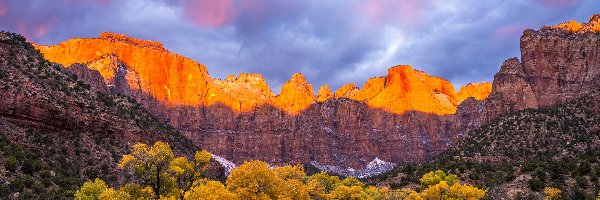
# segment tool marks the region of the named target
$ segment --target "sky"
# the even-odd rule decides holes
[[[296,72],[303,73],[315,90],[321,85],[327,84],[334,90],[347,83],[355,83],[360,87],[368,78],[385,76],[389,67],[405,64],[451,81],[458,90],[462,85],[472,82],[491,81],[504,60],[513,57],[520,57],[519,37],[526,28],[538,29],[543,25],[553,25],[573,19],[585,23],[591,15],[600,13],[600,0],[358,0],[0,0],[0,29],[20,33],[30,41],[50,46],[75,37],[93,38],[106,31],[121,33],[137,38],[159,41],[172,52],[180,54],[204,64],[212,77],[223,78],[230,74],[249,73],[261,73],[275,92]]]

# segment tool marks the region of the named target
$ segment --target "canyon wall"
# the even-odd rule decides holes
[[[47,59],[68,66],[77,63],[85,63],[89,68],[100,71],[110,91],[132,96],[158,117],[176,127],[197,145],[238,164],[245,160],[260,159],[273,164],[294,163],[312,163],[316,165],[359,169],[376,160],[398,163],[423,161],[447,149],[470,130],[506,112],[555,104],[580,96],[597,87],[600,60],[597,27],[599,17],[592,17],[589,23],[576,25],[561,25],[534,30],[526,30],[521,38],[522,62],[515,58],[505,61],[492,83],[469,84],[457,93],[452,85],[446,80],[428,75],[409,66],[397,66],[389,69],[387,76],[369,79],[360,89],[354,84],[347,84],[333,92],[328,86],[321,86],[315,96],[312,87],[301,74],[295,74],[283,86],[279,95],[274,94],[260,75],[242,74],[221,80],[210,77],[202,65],[166,50],[159,43],[135,39],[118,34],[104,33],[98,38],[70,40],[54,46],[37,46]]]

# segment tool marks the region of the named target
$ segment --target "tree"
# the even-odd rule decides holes
[[[328,199],[354,199],[358,200],[369,199],[369,198],[368,194],[364,191],[362,187],[358,186],[350,186],[340,185],[334,189],[331,193],[327,195]]]
[[[288,165],[284,166],[276,167],[273,169],[283,180],[283,190],[281,195],[280,193],[280,199],[310,199],[309,193],[307,188],[304,182],[303,182],[306,178],[306,173],[304,172],[304,168],[300,165]]]
[[[224,199],[229,200],[233,200],[240,199],[236,194],[226,189],[224,185],[217,181],[207,181],[206,183],[193,187],[190,191],[185,194],[185,199],[203,200]]]
[[[452,185],[458,181],[458,176],[451,174],[447,174],[440,170],[436,170],[438,171],[432,171],[423,175],[420,179],[420,184],[421,182],[420,188],[423,189],[437,184],[441,182],[441,181],[445,181],[447,185]]]
[[[188,159],[184,157],[178,157],[172,160],[169,167],[170,172],[174,175],[176,185],[177,185],[179,196],[183,199],[184,194],[191,189],[191,188],[196,182],[204,177],[204,172],[208,169],[209,165],[212,155],[204,150],[202,151],[196,152],[193,162],[188,161]]]
[[[130,195],[126,192],[120,190],[116,190],[112,188],[109,188],[105,190],[100,194],[99,199],[104,200],[128,200],[132,199]]]
[[[422,186],[428,186],[420,193],[420,198],[425,199],[482,199],[485,195],[485,191],[473,186],[465,184],[460,184],[456,175],[451,174],[447,174],[439,170],[434,172],[430,172],[426,174],[420,179]],[[452,185],[448,184],[448,182],[452,182]]]
[[[250,161],[243,164],[238,168],[232,170],[230,175],[226,181],[227,189],[234,192],[239,195],[240,198],[245,199],[278,199],[282,192],[284,180],[273,170],[271,170],[267,164],[261,161]]]
[[[151,188],[147,186],[141,186],[137,184],[129,183],[125,185],[118,189],[130,195],[131,199],[142,200],[148,200],[153,198],[153,193],[152,188]]]
[[[544,189],[544,193],[545,195],[544,200],[555,200],[560,199],[561,194],[561,190],[557,188],[551,187],[547,187]]]
[[[75,199],[78,200],[95,200],[99,199],[100,195],[108,188],[106,183],[102,180],[97,178],[93,181],[94,182],[90,181],[84,183],[80,190],[78,190],[75,194]]]
[[[341,181],[338,176],[331,176],[325,172],[321,172],[319,173],[318,173],[308,177],[307,184],[306,182],[308,191],[311,196],[319,199],[323,199],[326,198],[326,194],[330,192],[336,188]]]
[[[169,188],[167,187],[172,181],[166,172],[170,164],[174,157],[173,153],[169,145],[163,142],[156,142],[152,147],[148,147],[146,144],[138,143],[134,145],[133,152],[130,154],[124,155],[118,166],[121,168],[132,170],[137,177],[143,181],[145,185],[150,185],[153,191],[155,198],[160,198],[161,193],[169,193]]]

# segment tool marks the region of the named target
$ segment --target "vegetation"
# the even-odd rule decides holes
[[[182,135],[171,127],[162,123],[131,98],[119,95],[96,93],[61,66],[47,61],[21,36],[12,33],[0,32],[0,78],[0,93],[5,103],[0,118],[0,199],[66,199],[73,198],[74,194],[85,181],[100,178],[108,185],[123,182],[127,175],[116,167],[121,156],[132,151],[130,144],[138,141],[151,142],[159,140],[169,142],[172,146],[175,154],[192,155],[198,148]],[[210,168],[206,175],[217,179],[224,173],[217,168]],[[133,191],[137,188],[124,185],[124,189]],[[140,130],[134,132],[122,130]]]
[[[460,183],[457,176],[440,171],[433,171],[426,174],[420,179],[420,185],[416,190],[408,188],[396,189],[381,187],[369,186],[352,177],[341,178],[322,172],[307,177],[302,166],[282,166],[272,167],[261,161],[250,161],[233,170],[225,183],[209,179],[203,175],[212,155],[205,151],[196,152],[192,161],[185,157],[175,157],[169,145],[163,142],[157,142],[152,146],[140,143],[134,145],[133,152],[123,156],[118,167],[128,172],[134,176],[124,185],[119,188],[110,188],[101,178],[86,182],[74,195],[75,199],[379,199],[482,199],[486,192],[473,186]]]
[[[557,199],[559,195],[563,199],[590,199],[596,196],[600,190],[600,146],[597,145],[600,140],[600,111],[596,108],[600,107],[600,92],[594,92],[586,96],[558,105],[537,109],[529,109],[507,114],[499,117],[471,132],[458,144],[451,149],[439,155],[430,162],[417,165],[402,165],[390,172],[364,181],[373,184],[380,184],[389,185],[392,189],[420,183],[419,177],[430,171],[440,169],[446,172],[451,172],[458,175],[460,179],[479,187],[488,189],[489,195],[499,198],[510,198]],[[511,188],[521,191],[517,196],[505,196]]]

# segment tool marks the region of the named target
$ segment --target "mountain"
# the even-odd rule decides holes
[[[44,59],[36,49],[21,36],[0,31],[0,100],[0,197],[15,199],[65,199],[72,198],[75,191],[84,181],[98,177],[113,183],[121,183],[122,171],[116,168],[116,164],[123,155],[131,151],[132,144],[137,142],[152,143],[156,141],[168,141],[173,147],[175,152],[180,155],[192,155],[198,148],[189,140],[170,126],[162,123],[155,118],[133,99],[124,95],[110,94],[99,71],[89,69],[87,65],[75,64],[67,69]],[[214,163],[211,177],[223,176],[223,169]],[[87,84],[79,80],[83,80],[94,84]]]
[[[556,187],[563,191],[563,199],[593,199],[598,194],[600,171],[600,117],[600,86],[600,73],[599,36],[600,16],[591,16],[589,23],[580,24],[573,21],[554,26],[543,27],[539,30],[526,30],[521,38],[522,62],[515,58],[506,61],[494,78],[492,92],[487,99],[481,101],[467,100],[458,108],[462,111],[470,111],[469,116],[481,121],[483,125],[469,132],[449,150],[424,163],[400,166],[385,174],[371,179],[371,183],[396,187],[418,183],[418,177],[428,170],[439,169],[457,174],[464,180],[487,189],[491,199],[542,199],[544,187]]]
[[[159,43],[131,38],[120,34],[102,33],[99,38],[73,39],[54,46],[36,46],[48,60],[68,66],[82,62],[90,69],[99,71],[110,92],[130,96],[140,103],[158,118],[173,125],[197,145],[236,163],[254,159],[262,159],[273,164],[296,163],[317,163],[321,165],[362,168],[375,159],[391,162],[417,161],[422,160],[448,147],[456,138],[437,135],[434,127],[418,127],[409,121],[443,121],[441,116],[454,113],[462,100],[471,95],[485,99],[487,89],[477,89],[490,85],[480,84],[470,86],[470,90],[462,93],[460,99],[453,86],[446,80],[428,75],[409,66],[391,67],[387,76],[369,79],[361,89],[350,83],[333,93],[325,85],[319,95],[315,95],[312,86],[302,74],[295,74],[282,86],[280,95],[274,94],[261,76],[256,74],[241,74],[237,76],[230,76],[223,80],[210,77],[202,65],[166,50]],[[388,143],[387,148],[380,143]],[[84,69],[72,69],[79,72]]]
[[[102,33],[99,38],[77,38],[52,46],[36,46],[47,60],[69,66],[75,63],[84,63],[100,72],[109,91],[133,97],[159,119],[172,125],[197,145],[238,164],[246,160],[259,159],[273,164],[310,163],[320,168],[347,175],[362,176],[372,175],[398,164],[425,161],[453,146],[467,133],[503,114],[530,108],[538,108],[565,102],[585,95],[598,85],[599,62],[597,25],[600,17],[593,15],[588,23],[575,25],[578,29],[565,25],[543,27],[539,30],[526,30],[521,38],[521,60],[512,58],[505,61],[490,87],[489,83],[467,85],[457,93],[450,82],[403,65],[390,68],[386,77],[371,78],[360,89],[354,84],[347,84],[333,92],[326,86],[321,86],[317,95],[313,94],[313,88],[301,74],[295,74],[282,87],[280,95],[274,94],[260,75],[244,74],[222,80],[210,77],[204,66],[182,56],[170,52],[157,42],[141,40],[114,33]],[[381,170],[368,166],[382,166]]]
[[[387,185],[398,187],[419,183],[419,178],[426,172],[439,169],[459,175],[461,179],[488,190],[488,195],[493,199],[542,199],[544,187],[555,187],[562,190],[564,199],[589,199],[596,196],[598,191],[600,172],[600,98],[600,90],[596,89],[589,94],[561,104],[534,109],[527,109],[505,114],[472,131],[453,147],[430,161],[416,165],[410,165],[400,166],[387,173],[370,179],[370,184]]]

